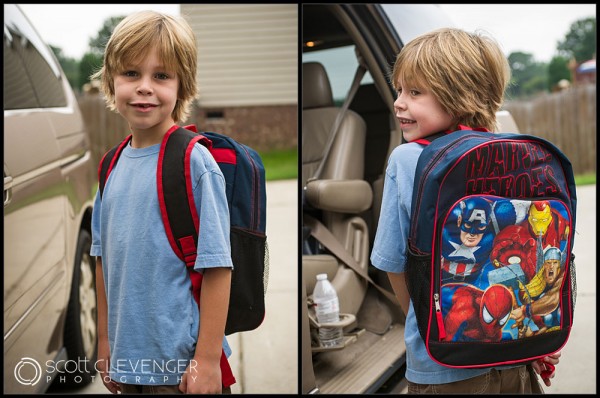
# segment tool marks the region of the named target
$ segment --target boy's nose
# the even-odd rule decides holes
[[[140,94],[143,95],[147,95],[152,93],[152,86],[149,79],[145,78],[139,79],[139,83],[136,91]]]
[[[400,94],[396,99],[393,104],[394,108],[400,109],[404,109],[406,108],[406,104],[405,103],[402,99],[402,97]]]

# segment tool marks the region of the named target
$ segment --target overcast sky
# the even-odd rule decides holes
[[[541,62],[549,62],[555,54],[557,42],[563,40],[571,25],[576,20],[596,15],[596,4],[440,4],[458,27],[471,31],[478,29],[484,29],[496,38],[504,49],[506,55],[515,51],[521,51],[533,54],[535,60]],[[106,19],[113,16],[126,15],[135,11],[145,9],[151,9],[179,15],[179,4],[76,4],[72,5],[58,4],[22,4],[21,7],[47,42],[61,48],[66,56],[80,59],[87,50],[90,37],[95,37]]]

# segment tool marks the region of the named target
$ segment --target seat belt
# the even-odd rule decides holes
[[[356,53],[358,62],[358,66],[352,83],[348,93],[342,106],[338,113],[330,131],[329,138],[324,150],[324,152],[319,165],[314,175],[307,180],[306,182],[319,179],[329,154],[339,127],[354,96],[366,71],[367,70],[362,57],[357,51]]]
[[[389,300],[395,305],[399,307],[400,305],[398,300],[395,295],[377,284],[376,282],[371,279],[366,270],[363,270],[356,261],[348,252],[331,232],[320,222],[320,221],[306,214],[303,217],[305,225],[309,226],[311,229],[310,234],[337,257],[341,261],[348,266],[360,276],[365,279],[381,292]]]

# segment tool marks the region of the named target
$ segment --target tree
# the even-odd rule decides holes
[[[90,50],[84,54],[79,66],[80,75],[79,80],[80,87],[89,82],[90,82],[90,76],[102,67],[104,49],[114,29],[125,16],[116,16],[114,17],[110,17],[105,20],[97,35],[89,40],[89,46]]]
[[[564,41],[559,42],[557,48],[560,54],[566,56],[568,59],[573,58],[579,63],[595,58],[596,52],[596,17],[588,17],[588,18],[577,20],[571,26],[569,31],[566,35]]]
[[[532,54],[516,51],[508,55],[508,60],[511,70],[512,77],[511,82],[507,90],[507,95],[508,99],[512,99],[520,97],[531,96],[537,92],[546,90],[547,80],[547,65],[535,61]]]
[[[90,76],[101,68],[103,59],[102,54],[96,54],[92,52],[86,52],[81,60],[79,64],[79,87],[82,88],[85,84],[90,82]]]
[[[570,81],[571,81],[571,74],[568,65],[569,59],[565,57],[559,55],[553,57],[550,62],[548,66],[548,89],[551,90],[555,87],[558,82],[564,79]]]
[[[72,88],[76,90],[80,88],[79,83],[79,64],[76,59],[67,57],[63,54],[63,50],[59,47],[54,46],[50,44],[50,47],[56,57],[64,72]]]
[[[110,17],[105,20],[101,28],[96,37],[91,38],[89,42],[90,52],[101,55],[104,53],[104,49],[114,29],[126,16],[116,16],[114,17]]]

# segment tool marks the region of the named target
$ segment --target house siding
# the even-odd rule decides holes
[[[191,119],[203,131],[215,131],[229,135],[233,138],[260,151],[279,149],[298,148],[298,54],[299,50],[298,21],[298,4],[180,4],[180,13],[190,24],[195,33],[198,45],[198,70],[199,96]]]

